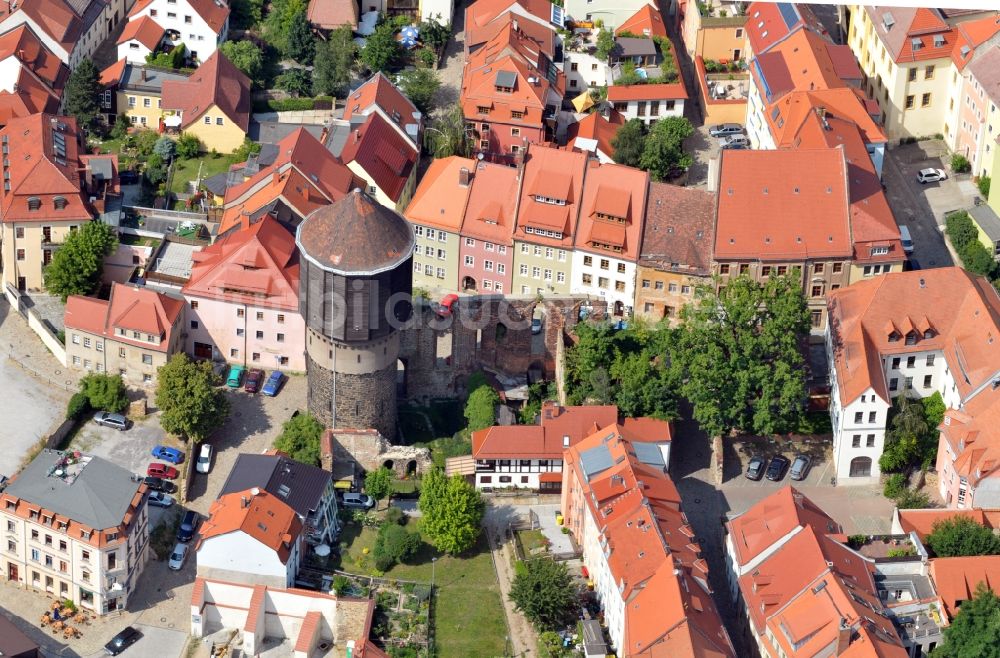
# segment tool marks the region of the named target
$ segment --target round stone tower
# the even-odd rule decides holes
[[[389,441],[396,440],[396,374],[400,343],[398,330],[411,314],[413,231],[406,220],[357,189],[341,200],[310,213],[297,228],[296,243],[301,253],[299,307],[306,324],[308,410],[328,427],[366,429],[375,428]]]

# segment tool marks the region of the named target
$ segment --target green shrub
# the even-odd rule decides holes
[[[116,375],[97,373],[90,373],[83,378],[80,383],[80,392],[87,397],[90,407],[97,410],[102,410],[117,413],[124,411],[128,405],[127,391],[121,377]]]
[[[946,216],[946,232],[952,244],[959,253],[970,243],[978,240],[978,230],[974,224],[966,211],[956,211]]]
[[[907,476],[901,473],[893,474],[886,480],[883,493],[886,498],[895,499],[899,497],[903,492],[907,490]]]
[[[960,154],[954,154],[951,159],[951,169],[957,173],[968,173],[971,169],[971,162],[964,156]]]
[[[399,525],[405,525],[407,518],[402,509],[398,507],[390,506],[386,513],[385,518],[388,523]]]
[[[376,568],[381,571],[386,571],[399,562],[404,562],[418,552],[422,543],[419,535],[410,533],[397,524],[388,523],[381,526],[372,553]]]
[[[977,186],[981,194],[984,199],[988,199],[990,191],[991,179],[989,176],[981,176],[977,182]]]
[[[996,267],[996,263],[992,254],[988,251],[984,245],[978,241],[968,243],[959,253],[964,269],[975,274],[986,276],[991,275]]]
[[[90,403],[86,394],[82,392],[77,392],[71,397],[67,406],[66,417],[67,420],[80,420],[90,409]]]
[[[896,504],[899,509],[919,509],[928,507],[930,503],[929,497],[922,492],[906,489],[899,498],[896,499]]]

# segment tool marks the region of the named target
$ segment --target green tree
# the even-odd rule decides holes
[[[946,216],[946,233],[956,250],[960,252],[969,244],[978,240],[978,230],[974,224],[966,211],[956,211]]]
[[[692,155],[683,152],[683,140],[693,134],[693,128],[690,122],[684,117],[669,117],[657,121],[647,135],[642,155],[640,159],[640,167],[649,172],[652,178],[659,181],[666,179],[673,171],[689,168],[693,161]]]
[[[313,94],[318,95],[330,95],[343,96],[347,90],[351,77],[351,72],[355,59],[356,47],[353,41],[353,34],[350,26],[343,26],[331,31],[328,40],[317,45],[313,71]]]
[[[263,23],[265,39],[281,53],[289,53],[289,36],[298,15],[307,11],[307,0],[272,0],[268,11]]]
[[[614,150],[614,159],[616,163],[638,168],[640,164],[645,145],[645,138],[646,130],[642,121],[638,119],[630,119],[620,127],[612,139],[611,144]]]
[[[977,187],[981,194],[984,199],[988,199],[990,194],[991,182],[991,177],[987,176],[981,176],[977,182]]]
[[[231,6],[231,27],[238,29],[249,29],[257,26],[262,22],[263,12],[264,0],[234,0],[228,4]]]
[[[540,634],[538,640],[538,653],[540,658],[574,658],[579,655],[572,647],[565,647],[562,636],[558,633],[554,631],[547,631]]]
[[[157,141],[153,149],[154,154],[158,155],[165,161],[169,160],[175,156],[177,149],[177,145],[175,141],[169,137],[165,136],[161,136]]]
[[[246,161],[250,155],[259,153],[261,149],[261,144],[253,141],[248,137],[246,137],[240,147],[233,151],[232,156],[233,162],[240,163],[246,162]]]
[[[996,262],[991,254],[982,243],[977,240],[968,243],[964,248],[959,250],[959,254],[964,268],[971,273],[983,276],[991,276],[994,272],[996,268]]]
[[[182,67],[185,63],[187,50],[185,45],[182,43],[174,47],[169,51],[151,52],[146,56],[146,62],[151,65],[163,68],[178,69]]]
[[[596,51],[595,55],[600,60],[607,61],[616,44],[614,34],[611,30],[601,29],[597,36]]]
[[[390,496],[393,492],[393,483],[394,475],[391,470],[384,466],[379,469],[367,472],[365,477],[364,488],[366,493],[373,497],[377,502]]]
[[[425,146],[435,158],[443,158],[455,155],[467,158],[471,152],[471,141],[467,132],[465,121],[461,106],[457,104],[446,112],[432,119],[431,124],[424,132]]]
[[[541,556],[524,562],[524,569],[518,570],[511,587],[509,596],[516,606],[535,627],[543,631],[560,629],[573,618],[574,609],[578,604],[578,593],[565,564]]]
[[[725,435],[735,429],[761,434],[788,432],[799,426],[806,397],[804,346],[810,327],[810,315],[797,280],[786,276],[772,277],[762,285],[745,276],[733,278],[719,293],[707,288],[699,292],[697,303],[684,308],[680,314],[684,321],[675,333],[671,355],[682,382],[680,392],[693,404],[693,416],[710,436]]]
[[[989,555],[995,555],[1000,554],[1000,537],[994,535],[991,529],[981,525],[971,518],[962,516],[939,521],[933,524],[932,531],[926,538],[926,544],[933,552],[936,557],[955,557]]]
[[[308,97],[311,93],[313,85],[313,79],[312,75],[308,70],[299,68],[294,68],[286,70],[277,77],[275,81],[275,86],[280,89],[287,91],[295,96]]]
[[[123,114],[118,116],[111,128],[109,137],[114,140],[122,140],[128,135],[128,130],[131,126],[131,119],[125,114]]]
[[[468,432],[474,432],[492,426],[495,421],[496,405],[500,403],[500,397],[491,386],[484,386],[476,389],[469,396],[465,406],[464,415],[468,422]]]
[[[209,361],[192,361],[186,354],[178,353],[171,357],[167,364],[159,368],[155,402],[160,411],[160,425],[166,432],[187,438],[196,443],[210,436],[212,432],[225,423],[231,407],[224,392],[216,387],[217,379]]]
[[[166,181],[168,174],[168,166],[165,160],[158,154],[153,153],[147,159],[143,173],[152,186],[158,186]]]
[[[254,42],[247,40],[227,41],[220,46],[221,53],[237,68],[249,77],[253,82],[259,82],[264,63],[263,51]]]
[[[399,87],[403,92],[423,114],[429,115],[434,107],[434,97],[441,85],[440,79],[435,71],[429,68],[417,68],[403,72],[400,76]]]
[[[971,600],[964,602],[950,625],[944,629],[944,643],[935,648],[930,658],[1000,658],[1000,598],[984,583],[980,581]]]
[[[452,555],[459,554],[472,548],[479,537],[485,505],[479,492],[458,474],[447,479],[440,470],[434,469],[422,479],[419,506],[422,516],[422,530],[429,541],[438,549]]]
[[[160,136],[156,131],[145,128],[141,128],[134,133],[131,137],[132,146],[136,149],[136,152],[139,157],[144,159],[153,154],[153,150]]]
[[[68,233],[61,248],[55,251],[51,262],[44,271],[45,286],[49,293],[58,295],[64,303],[69,295],[86,295],[96,290],[101,280],[103,270],[104,258],[114,252],[118,244],[116,231],[111,227],[98,221],[86,222],[79,230]]]
[[[203,146],[199,138],[195,134],[188,132],[182,132],[179,137],[176,144],[176,156],[183,159],[189,159],[196,158],[203,150]]]
[[[925,421],[926,426],[932,431],[936,433],[937,429],[943,421],[946,406],[940,392],[935,393],[922,399],[922,403]]]
[[[372,553],[376,568],[384,572],[396,564],[406,561],[414,556],[420,549],[422,542],[418,534],[408,532],[401,526],[395,523],[385,523],[379,529]]]
[[[400,46],[395,36],[395,29],[391,23],[386,22],[377,26],[373,34],[368,37],[360,55],[361,61],[373,72],[387,72],[393,65],[399,57],[401,52]]]
[[[121,376],[103,373],[89,373],[80,380],[80,391],[87,399],[91,409],[120,413],[128,407],[128,401],[127,391]]]
[[[67,80],[63,93],[65,114],[76,117],[80,127],[87,130],[97,119],[99,112],[99,99],[103,90],[100,81],[100,72],[91,59],[85,57],[71,73]]]
[[[320,465],[320,442],[324,429],[323,425],[313,416],[308,413],[300,413],[283,424],[281,433],[275,441],[275,448],[288,454],[292,459],[306,464],[315,465]]]
[[[82,392],[76,392],[70,399],[67,406],[66,420],[79,420],[91,409],[87,395]]]
[[[305,9],[295,14],[290,22],[287,38],[287,49],[284,54],[299,63],[308,66],[313,63],[316,41],[307,18]]]
[[[429,47],[436,51],[440,50],[446,45],[452,34],[452,26],[449,24],[443,24],[439,23],[435,20],[426,20],[419,24],[419,36],[424,45]]]

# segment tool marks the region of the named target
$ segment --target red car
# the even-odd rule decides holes
[[[169,479],[175,479],[180,475],[177,469],[164,463],[156,462],[152,462],[147,469],[147,476]]]
[[[440,303],[432,304],[432,308],[437,315],[444,318],[452,315],[453,311],[453,306],[459,299],[458,295],[454,294],[448,294],[441,299]]]
[[[246,392],[251,393],[257,393],[261,386],[264,378],[264,374],[263,370],[257,369],[253,369],[248,372],[244,387]]]

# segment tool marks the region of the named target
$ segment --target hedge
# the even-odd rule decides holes
[[[322,96],[314,98],[303,98],[269,99],[255,101],[253,107],[254,112],[269,112],[302,111],[331,109],[333,106],[333,98],[329,96]]]
[[[966,211],[956,211],[946,216],[946,232],[961,260],[963,266],[966,270],[975,274],[992,277],[996,273],[997,265],[992,254],[978,239],[978,229]]]

